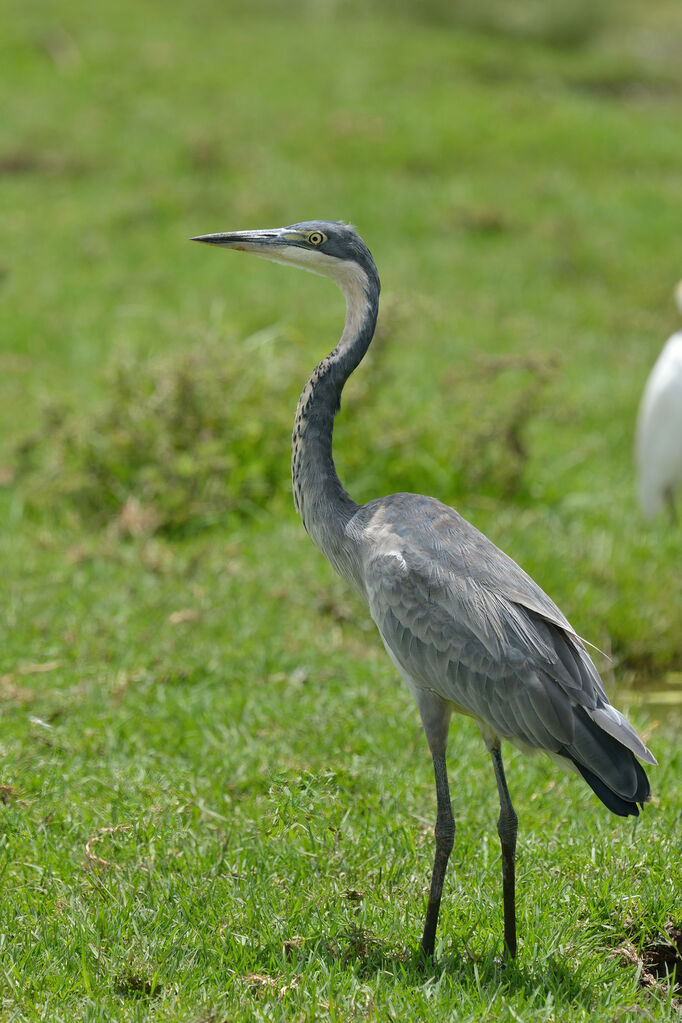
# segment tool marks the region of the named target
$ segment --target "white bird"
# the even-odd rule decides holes
[[[341,486],[332,458],[332,431],[344,384],[363,358],[374,336],[380,290],[379,277],[370,251],[354,229],[342,223],[311,221],[272,230],[210,234],[194,240],[251,253],[331,277],[346,295],[346,324],[337,346],[315,368],[302,392],[294,424],[292,454],[293,499],[309,535],[331,564],[366,601],[390,657],[415,698],[432,755],[437,794],[436,850],[421,948],[432,957],[444,878],[456,831],[447,779],[446,749],[451,713],[470,715],[476,722],[491,756],[500,802],[498,826],[502,857],[505,948],[510,957],[516,954],[515,861],[518,820],[509,795],[501,754],[501,738],[526,750],[541,750],[564,766],[575,769],[613,814],[638,816],[638,805],[650,800],[650,783],[636,756],[653,765],[657,762],[626,719],[611,704],[584,645],[558,607],[522,569],[451,508],[430,497],[403,492],[358,505]]]
[[[677,521],[674,497],[676,489],[682,481],[682,331],[678,331],[667,340],[647,380],[639,408],[636,433],[636,456],[640,505],[646,519],[652,519],[667,505],[673,524]],[[675,290],[676,303],[682,313],[682,280]]]

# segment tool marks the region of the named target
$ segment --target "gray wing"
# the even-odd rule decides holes
[[[365,584],[371,612],[385,643],[402,672],[417,685],[433,692],[489,725],[499,736],[577,760],[622,789],[622,779],[611,778],[615,771],[611,755],[606,756],[601,731],[649,762],[656,762],[624,717],[609,702],[597,671],[579,638],[558,608],[521,568],[450,508],[430,499],[398,494],[367,506]]]

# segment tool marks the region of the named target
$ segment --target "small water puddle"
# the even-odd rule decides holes
[[[640,674],[633,675],[628,684],[612,693],[613,701],[618,707],[620,700],[624,705],[645,708],[651,713],[658,714],[665,720],[682,715],[682,671],[671,671],[662,675],[651,677]]]

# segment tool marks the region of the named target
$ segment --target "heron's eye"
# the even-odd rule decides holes
[[[309,243],[316,246],[320,245],[325,239],[325,236],[320,232],[312,232],[308,237]]]

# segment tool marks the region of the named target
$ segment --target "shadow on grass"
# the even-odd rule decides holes
[[[422,987],[430,983],[440,983],[446,978],[491,997],[497,992],[526,994],[534,997],[540,993],[561,995],[562,999],[591,1008],[594,1002],[594,991],[580,979],[578,968],[573,969],[569,960],[553,955],[545,956],[540,963],[525,963],[522,958],[506,965],[490,952],[477,957],[469,952],[447,955],[433,962],[425,957],[419,948],[401,950],[382,942],[361,928],[340,935],[334,940],[320,941],[312,954],[330,964],[340,964],[365,981],[383,972],[399,977],[406,986]]]

